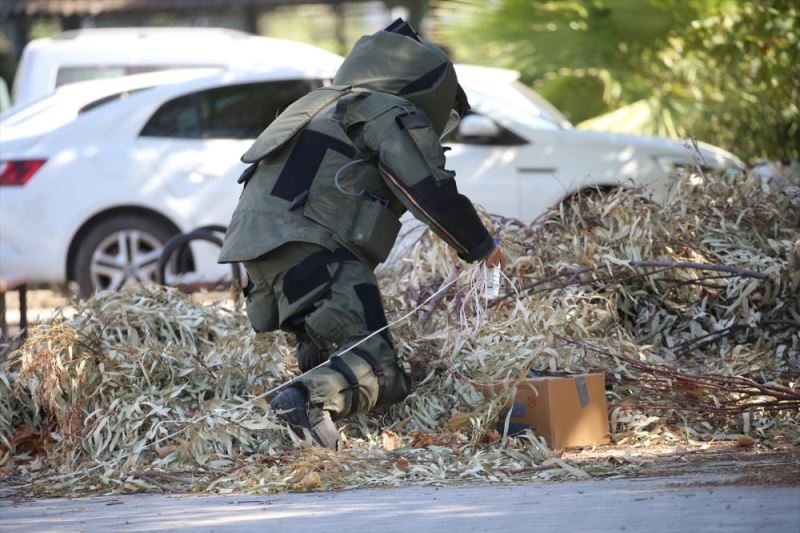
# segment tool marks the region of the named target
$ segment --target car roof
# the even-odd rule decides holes
[[[309,44],[283,39],[261,36],[220,28],[171,27],[155,28],[115,28],[85,29],[65,32],[52,37],[33,40],[26,46],[25,53],[33,55],[46,55],[49,61],[56,61],[62,53],[64,66],[110,61],[122,64],[156,64],[234,67],[238,65],[253,65],[265,68],[277,62],[286,62],[288,58],[301,62],[311,59],[343,59],[335,54]],[[85,55],[75,54],[83,50]]]
[[[91,102],[98,98],[124,91],[173,83],[179,83],[190,79],[209,75],[220,69],[212,68],[202,68],[190,69],[173,69],[123,76],[84,81],[72,83],[59,87],[53,92],[37,100],[19,107],[10,108],[11,113],[16,115],[31,107],[47,102],[69,103],[74,102],[78,105]]]
[[[233,29],[214,27],[128,27],[100,28],[86,28],[64,31],[48,38],[53,41],[74,41],[89,40],[95,38],[107,39],[108,37],[121,38],[135,38],[139,39],[152,38],[161,38],[167,35],[171,36],[176,34],[191,37],[196,36],[200,38],[205,38],[209,36],[226,37],[230,39],[245,38],[251,35],[245,32]]]
[[[51,37],[33,40],[25,47],[14,80],[14,101],[26,103],[52,91],[59,79],[59,73],[99,70],[137,68],[141,71],[168,68],[249,68],[261,70],[274,69],[289,61],[304,64],[339,62],[343,59],[336,54],[309,44],[289,40],[253,35],[227,29],[213,28],[162,27],[158,28],[118,28],[86,29],[67,32]]]

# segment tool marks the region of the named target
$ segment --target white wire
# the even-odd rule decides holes
[[[336,188],[342,193],[347,196],[356,198],[362,196],[366,191],[366,189],[362,189],[361,191],[357,192],[351,192],[347,191],[341,186],[340,181],[340,176],[343,170],[357,164],[364,164],[365,162],[364,158],[360,158],[352,161],[346,164],[341,167],[335,172],[333,180]]]

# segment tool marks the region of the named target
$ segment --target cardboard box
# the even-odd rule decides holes
[[[605,377],[603,373],[592,373],[561,376],[548,376],[527,378],[519,387],[512,406],[508,430],[509,436],[519,433],[531,428],[535,434],[544,438],[551,449],[588,446],[609,443],[608,409],[605,394]],[[502,434],[508,410],[500,414],[497,424],[497,430]]]

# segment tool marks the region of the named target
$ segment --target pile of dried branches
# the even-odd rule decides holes
[[[583,194],[559,206],[532,228],[511,220],[497,220],[510,259],[505,296],[491,303],[482,297],[482,266],[462,267],[443,243],[426,233],[400,262],[382,272],[382,283],[390,322],[436,296],[392,330],[400,356],[413,378],[415,391],[403,402],[381,413],[358,417],[342,425],[348,446],[338,453],[306,447],[268,411],[268,391],[293,376],[292,341],[279,333],[253,334],[241,309],[218,303],[207,306],[173,290],[155,287],[99,295],[79,305],[73,320],[57,319],[32,329],[24,346],[0,355],[0,462],[34,493],[67,494],[160,490],[257,491],[305,490],[369,485],[440,483],[449,480],[504,480],[519,477],[583,476],[607,472],[610,467],[581,470],[563,461],[532,434],[510,439],[494,430],[494,419],[528,370],[606,371],[614,441],[640,444],[731,438],[747,433],[771,445],[800,443],[800,214],[794,194],[798,176],[783,177],[786,187],[768,187],[757,176],[707,176],[701,183],[679,189],[665,208],[630,190]],[[480,384],[509,383],[504,395],[484,398]]]

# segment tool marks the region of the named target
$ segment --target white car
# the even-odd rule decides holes
[[[236,179],[245,166],[238,159],[270,120],[291,101],[332,78],[339,61],[313,69],[277,68],[267,73],[227,72],[144,90],[80,115],[71,122],[44,135],[0,142],[4,161],[0,174],[0,277],[26,276],[30,282],[57,283],[76,280],[83,294],[154,278],[160,245],[173,234],[209,224],[227,225],[240,192]],[[517,72],[458,65],[458,72],[475,111],[463,119],[455,137],[448,140],[448,166],[458,172],[459,189],[491,212],[530,221],[567,196],[586,187],[643,184],[662,190],[669,182],[669,167],[690,161],[680,141],[575,131],[557,110],[517,81]],[[228,272],[215,264],[216,250],[192,246],[195,268],[214,277]],[[740,161],[725,151],[704,145],[700,148],[707,167],[742,166]]]
[[[680,141],[662,138],[589,131],[575,129],[559,111],[536,93],[518,81],[518,72],[504,69],[459,65],[456,70],[472,106],[472,113],[462,119],[456,135],[445,143],[453,148],[447,154],[448,166],[456,171],[459,189],[490,212],[530,222],[564,199],[581,190],[595,187],[630,186],[647,187],[656,200],[665,198],[675,166],[690,166],[693,157],[699,156],[698,164],[707,169],[744,168],[742,161],[725,150],[699,142],[699,154],[691,155]]]
[[[327,60],[341,60],[336,55],[313,46],[298,42],[253,35],[231,29],[195,27],[123,27],[119,28],[87,28],[65,32],[49,37],[31,40],[25,47],[17,69],[12,89],[14,105],[24,105],[52,93],[55,89],[75,82],[132,75],[147,72],[189,68],[230,68],[259,70],[270,69],[277,57],[287,62],[290,58],[302,65],[328,55]]]
[[[44,134],[3,139],[4,125],[0,125],[0,278],[25,277],[30,284],[77,282],[83,295],[97,288],[115,288],[133,282],[154,279],[160,246],[173,234],[207,224],[227,224],[239,193],[236,181],[241,156],[261,130],[286,106],[311,90],[329,82],[340,64],[336,56],[334,61],[316,61],[316,67],[288,66],[289,58],[274,58],[283,65],[264,72],[221,72],[184,82],[146,89],[80,114],[73,121]],[[217,274],[216,250],[193,247],[195,263]]]

